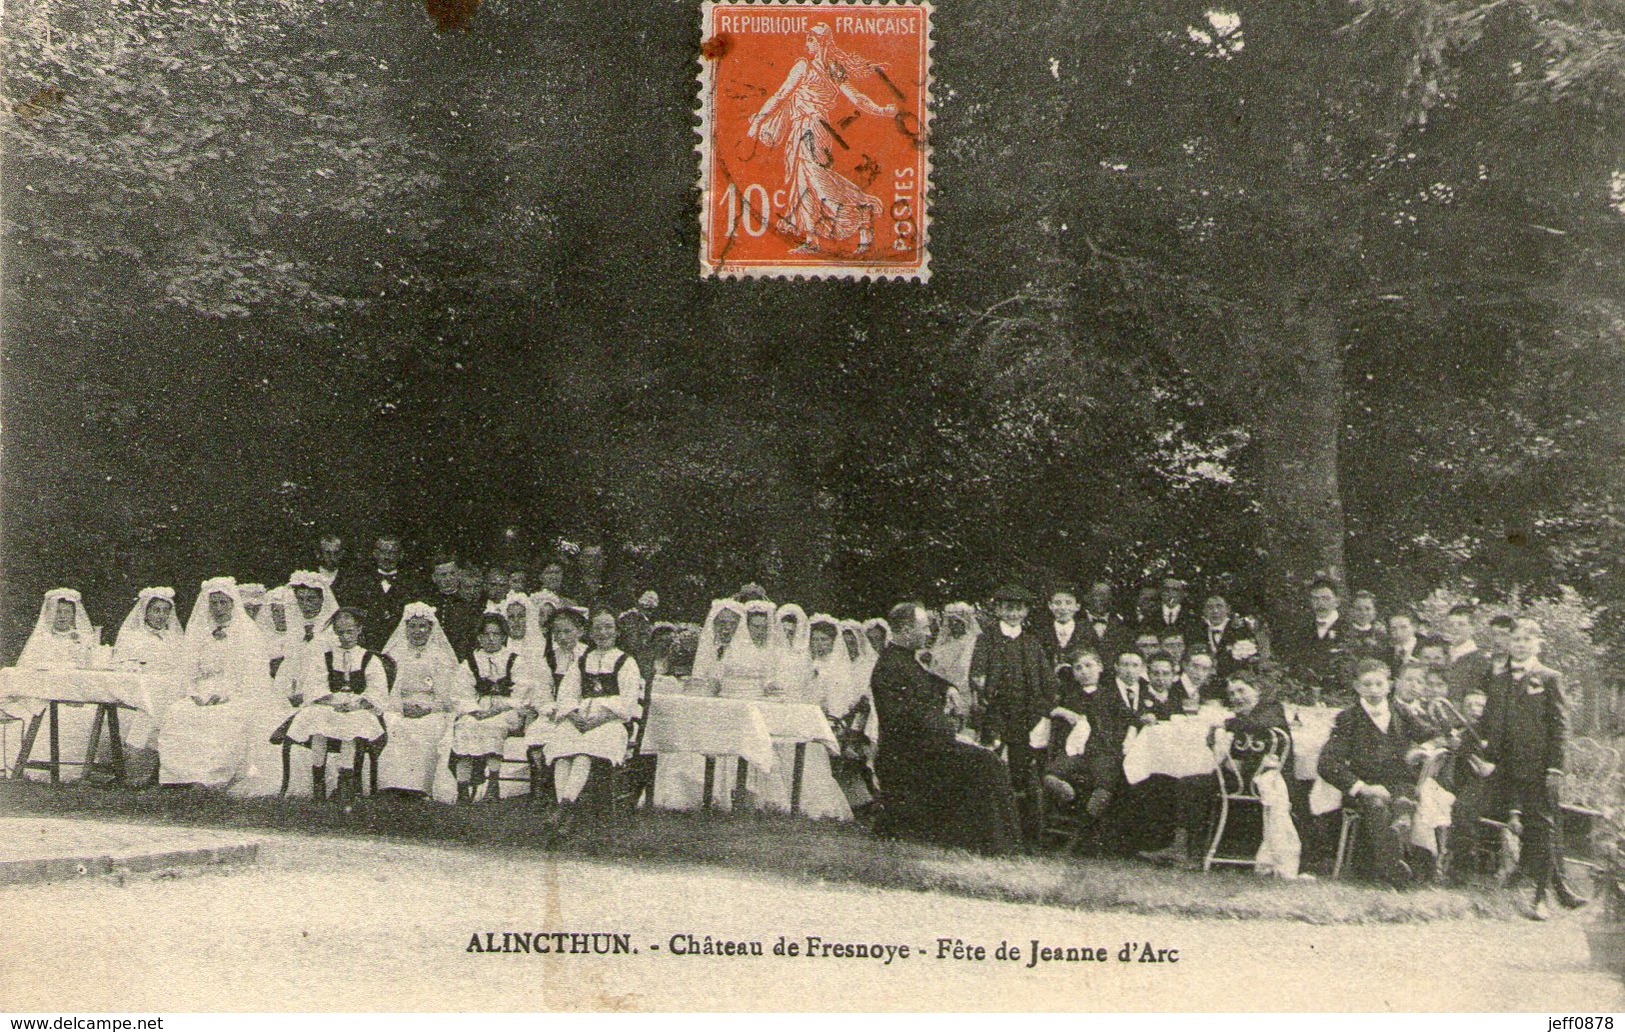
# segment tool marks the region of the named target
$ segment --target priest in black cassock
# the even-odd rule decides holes
[[[882,733],[875,762],[883,808],[874,828],[878,834],[919,840],[992,854],[1018,851],[1022,847],[1015,802],[1005,769],[993,751],[958,739],[945,707],[951,683],[921,667],[916,654],[930,639],[929,615],[918,603],[904,603],[893,608],[888,616],[894,639],[884,647],[870,677],[871,692]]]
[[[1023,828],[1030,840],[1036,841],[1041,831],[1041,783],[1045,753],[1032,747],[1029,740],[1036,725],[1047,717],[1057,702],[1058,686],[1055,672],[1040,636],[1025,629],[1024,623],[1035,597],[1020,585],[1005,585],[993,596],[997,623],[978,638],[971,660],[970,681],[986,709],[980,726],[986,739],[990,735],[1005,744],[1010,780],[1022,806]]]

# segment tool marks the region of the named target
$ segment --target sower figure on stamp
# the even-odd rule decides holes
[[[1565,756],[1569,730],[1569,709],[1562,675],[1539,661],[1543,632],[1536,620],[1516,619],[1508,643],[1510,661],[1506,671],[1494,676],[1484,720],[1486,755],[1501,791],[1506,811],[1519,813],[1523,832],[1523,866],[1536,883],[1529,918],[1544,921],[1549,915],[1546,897],[1549,888],[1564,907],[1579,908],[1587,901],[1569,888],[1563,877],[1557,818],[1565,767]]]
[[[1026,632],[1023,625],[1034,597],[1022,586],[1005,585],[993,596],[998,623],[978,639],[971,661],[971,684],[985,704],[985,717],[980,725],[985,738],[990,734],[1005,744],[1012,788],[1018,793],[1024,832],[1029,840],[1036,840],[1040,832],[1041,800],[1039,778],[1043,769],[1044,754],[1029,745],[1032,730],[1055,706],[1057,693],[1056,676],[1039,636]]]
[[[769,147],[783,147],[790,200],[788,212],[778,220],[777,229],[804,241],[792,254],[818,254],[820,237],[834,242],[858,235],[857,254],[867,253],[874,241],[874,221],[882,209],[881,202],[833,169],[832,109],[838,95],[843,95],[863,113],[880,118],[895,117],[896,105],[879,105],[855,88],[854,81],[874,74],[882,68],[836,47],[828,25],[814,25],[805,37],[806,56],[794,65],[781,86],[753,117],[747,135]]]

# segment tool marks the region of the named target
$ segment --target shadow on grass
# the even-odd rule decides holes
[[[386,798],[357,800],[351,812],[301,799],[234,799],[215,792],[122,789],[0,781],[0,806],[14,814],[342,835],[358,835],[477,848],[500,846],[509,855],[526,850],[592,860],[716,866],[799,880],[948,894],[981,899],[1081,909],[1235,919],[1282,919],[1317,924],[1413,922],[1471,917],[1514,918],[1518,912],[1510,894],[1486,888],[1396,890],[1355,884],[1267,879],[1236,871],[1184,871],[1125,861],[1048,856],[989,858],[949,849],[878,839],[858,826],[764,814],[725,815],[642,810],[621,821],[580,821],[569,838],[550,844],[543,832],[540,811],[526,798],[461,807]]]

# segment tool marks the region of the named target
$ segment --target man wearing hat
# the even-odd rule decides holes
[[[998,738],[1006,746],[1011,784],[1019,798],[1024,833],[1029,840],[1036,840],[1041,830],[1039,806],[1044,753],[1028,744],[1033,728],[1049,714],[1057,699],[1057,685],[1054,670],[1037,635],[1027,632],[1023,625],[1036,598],[1021,585],[1006,584],[993,597],[997,624],[978,638],[971,658],[970,681],[986,711],[980,723],[984,735]]]

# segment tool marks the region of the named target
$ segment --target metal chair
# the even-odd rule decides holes
[[[1334,881],[1341,878],[1352,844],[1362,822],[1361,813],[1345,804],[1341,811],[1341,823],[1331,876]]]
[[[1269,744],[1262,752],[1249,755],[1245,768],[1228,751],[1218,767],[1218,796],[1215,804],[1217,811],[1213,833],[1203,861],[1204,872],[1216,865],[1255,867],[1257,847],[1248,852],[1221,855],[1220,848],[1224,841],[1232,815],[1241,810],[1257,809],[1262,823],[1263,802],[1253,781],[1266,756],[1276,757],[1284,769],[1291,755],[1291,736],[1285,729],[1270,727]]]

